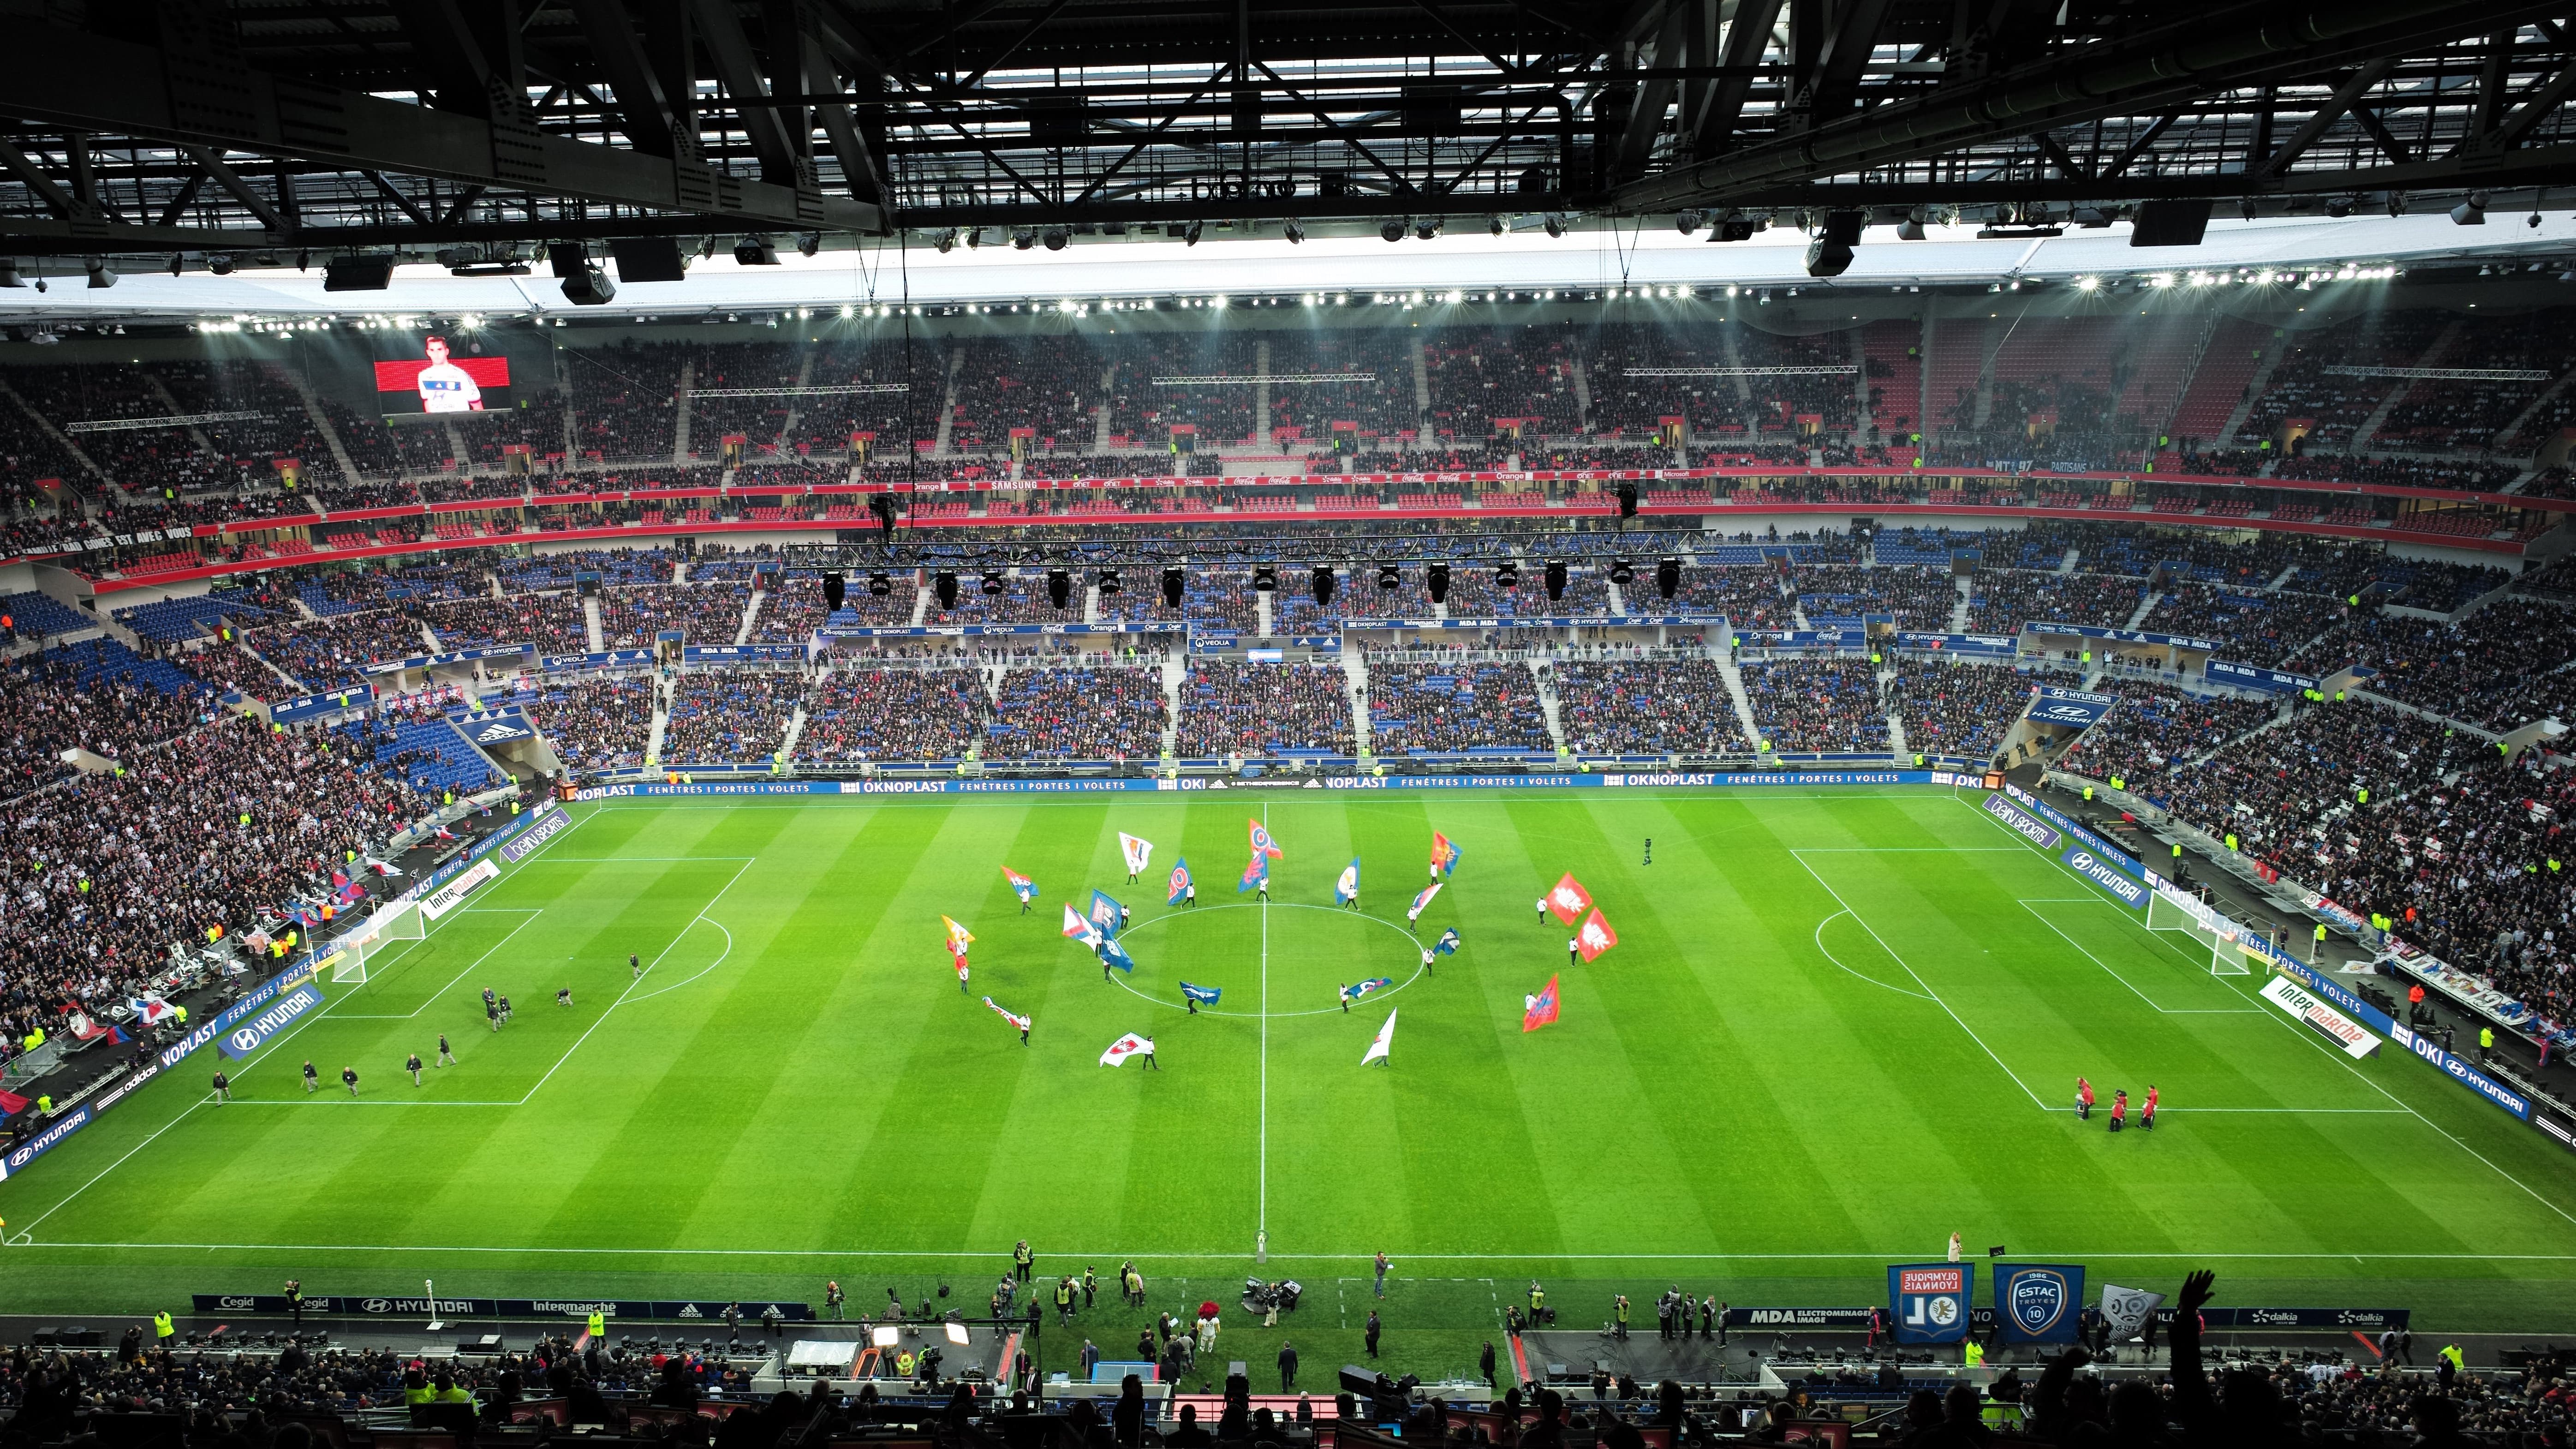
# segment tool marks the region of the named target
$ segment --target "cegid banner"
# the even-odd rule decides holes
[[[469,893],[481,884],[498,877],[499,867],[487,856],[478,860],[470,867],[443,886],[421,898],[420,909],[424,917],[434,921],[459,905]]]
[[[2262,997],[2293,1017],[2304,1022],[2334,1042],[2348,1055],[2356,1059],[2368,1057],[2377,1051],[2381,1043],[2377,1036],[2332,1007],[2287,975],[2275,975],[2259,993]]]

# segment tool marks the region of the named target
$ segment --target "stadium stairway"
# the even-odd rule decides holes
[[[1085,588],[1082,610],[1083,621],[1087,626],[1099,623],[1100,592],[1096,583]]]
[[[363,474],[327,414],[304,369],[290,367],[277,369],[296,391],[315,435],[322,439],[342,478],[354,486]]]
[[[246,638],[237,637],[236,642],[232,645],[279,680],[283,686],[277,696],[281,698],[289,698],[306,693],[304,684],[283,668],[268,659],[250,646]],[[219,644],[211,647],[219,648],[228,647]]]
[[[2271,718],[2181,762],[2178,770],[2192,770],[2209,760],[2259,735],[2288,723],[2295,717],[2295,700],[2285,698]]]
[[[1161,669],[1162,687],[1165,705],[1165,717],[1159,752],[1162,757],[1168,758],[1174,755],[1177,739],[1177,725],[1180,706],[1180,691],[1187,676],[1186,660],[1183,651],[1175,650],[1166,653]]]
[[[909,621],[909,627],[921,627],[925,623],[932,596],[931,589],[925,584],[917,584],[915,590],[914,608]]]
[[[1255,598],[1257,613],[1257,632],[1260,637],[1267,638],[1273,634],[1274,615],[1273,610],[1273,593],[1256,591]]]
[[[654,680],[652,718],[644,758],[647,768],[659,763],[669,718],[669,693],[672,681],[657,676]]]
[[[1954,578],[1954,586],[1957,596],[1948,626],[1950,633],[1965,633],[1970,610],[1971,592],[1969,579],[1964,577]]]
[[[787,759],[793,760],[799,740],[809,720],[804,698],[800,698],[791,718],[782,743],[778,747],[780,755]]]
[[[594,652],[603,651],[606,647],[598,600],[596,596],[584,596],[581,601],[588,648]]]
[[[2270,378],[2288,349],[2285,342],[2264,348],[2238,402],[2228,414],[2213,442],[2220,447],[2235,447],[2238,430],[2242,428],[2255,404],[2264,394]]]
[[[1719,669],[1735,712],[1742,738],[1748,741],[1757,741],[1764,738],[1757,724],[1740,672],[1730,652],[1719,645],[1710,645],[1709,652]]]
[[[1623,590],[1616,582],[1605,578],[1603,582],[1609,615],[1623,617],[1629,612]]]
[[[1552,671],[1545,670],[1540,660],[1532,659],[1525,662],[1535,679],[1537,696],[1552,746],[1561,753],[1566,750],[1567,742],[1561,723],[1560,705],[1553,683]]]
[[[1578,411],[1578,416],[1587,427],[1591,424],[1591,392],[1588,380],[1588,370],[1582,357],[1578,354],[1571,359],[1569,365],[1569,380]],[[1732,333],[1722,333],[1731,338]]]
[[[691,439],[689,395],[693,385],[694,354],[684,356],[674,389],[674,447],[671,462],[674,467],[685,468],[689,466]]]
[[[748,642],[757,628],[759,616],[767,596],[766,591],[755,584],[732,643],[741,644]]]
[[[2131,630],[2137,630],[2164,595],[2159,590],[2142,590],[2140,605],[2122,627]]]
[[[1370,679],[1362,652],[1346,648],[1342,654],[1342,663],[1346,678],[1345,690],[1346,700],[1353,717],[1355,755],[1366,756],[1373,754],[1366,697]]]
[[[963,364],[963,345],[951,349],[945,369],[941,408],[937,422],[932,457],[943,458],[950,456],[957,402],[957,378]]]

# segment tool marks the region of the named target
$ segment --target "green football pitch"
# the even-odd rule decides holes
[[[1938,1257],[1949,1235],[2167,1292],[2191,1266],[2219,1269],[2223,1304],[2412,1306],[2429,1329],[2576,1329],[2576,1159],[2393,1047],[2357,1064],[2257,998],[2261,977],[2229,977],[1946,789],[1831,792],[1195,793],[1099,798],[605,801],[373,970],[236,1070],[233,1102],[209,1101],[207,1052],[0,1187],[0,1284],[15,1311],[182,1306],[187,1292],[273,1291],[290,1274],[316,1293],[547,1296],[819,1298],[829,1275],[861,1306],[947,1282],[977,1312],[1015,1238],[1033,1242],[1041,1275],[1137,1261],[1159,1308],[1233,1295],[1246,1273],[1299,1277],[1309,1290],[1295,1327],[1310,1364],[1356,1356],[1359,1319],[1382,1305],[1392,1363],[1430,1376],[1462,1370],[1532,1276],[1574,1322],[1675,1283],[1746,1306],[1867,1303],[1883,1294],[1885,1263]],[[1096,886],[1132,905],[1134,974],[1112,980],[1059,926]],[[1568,965],[1566,929],[1533,904],[1566,871],[1590,890],[1620,943],[1592,964]],[[2075,1119],[2076,1076],[2165,1103],[2153,1134]],[[1269,905],[1236,893],[1251,816],[1281,845]],[[1417,925],[1404,919],[1438,829],[1462,843],[1463,861]],[[413,1085],[399,1065],[446,1032],[460,1060]],[[1156,1039],[1160,1071],[1098,1061],[1128,1031]],[[972,992],[958,990],[940,916],[972,929]],[[1523,1000],[1560,975],[1561,1021],[1525,1035]],[[1201,905],[1167,910],[1161,881],[1176,856],[1197,872]],[[1124,1345],[1135,1324],[1105,1296],[1085,1334]],[[1126,886],[1119,832],[1155,842],[1146,879]],[[1334,879],[1360,856],[1364,910],[1336,909]],[[1465,946],[1424,972],[1419,947],[1454,924]],[[518,1007],[498,1034],[482,1020],[487,984]],[[1369,1254],[1396,1261],[1388,1302],[1370,1297]],[[1345,1013],[1336,987],[1376,976],[1392,982]],[[1186,1015],[1180,980],[1222,988],[1216,1006]],[[1398,1016],[1388,1063],[1361,1065],[1390,1010]],[[1043,891],[1023,915],[1002,866]],[[1032,1017],[1029,1041],[980,1002]]]

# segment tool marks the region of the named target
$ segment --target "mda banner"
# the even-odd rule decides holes
[[[2081,1265],[1999,1264],[1994,1281],[1994,1307],[2004,1328],[2004,1343],[2074,1343],[2082,1305],[2085,1271]]]
[[[1890,1302],[1896,1324],[1896,1341],[1901,1344],[1962,1342],[1969,1328],[1975,1266],[1971,1263],[1891,1265],[1888,1272]]]

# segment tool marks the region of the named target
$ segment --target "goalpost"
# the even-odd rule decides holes
[[[425,921],[417,901],[405,900],[378,910],[361,925],[324,948],[322,958],[330,962],[332,983],[365,983],[368,979],[369,967],[382,953],[425,938]]]
[[[2255,938],[2255,931],[2196,901],[2160,889],[2149,896],[2147,923],[2148,930],[2181,933],[2207,946],[2210,952],[2210,973],[2214,976],[2251,975],[2251,958],[2242,943]]]

